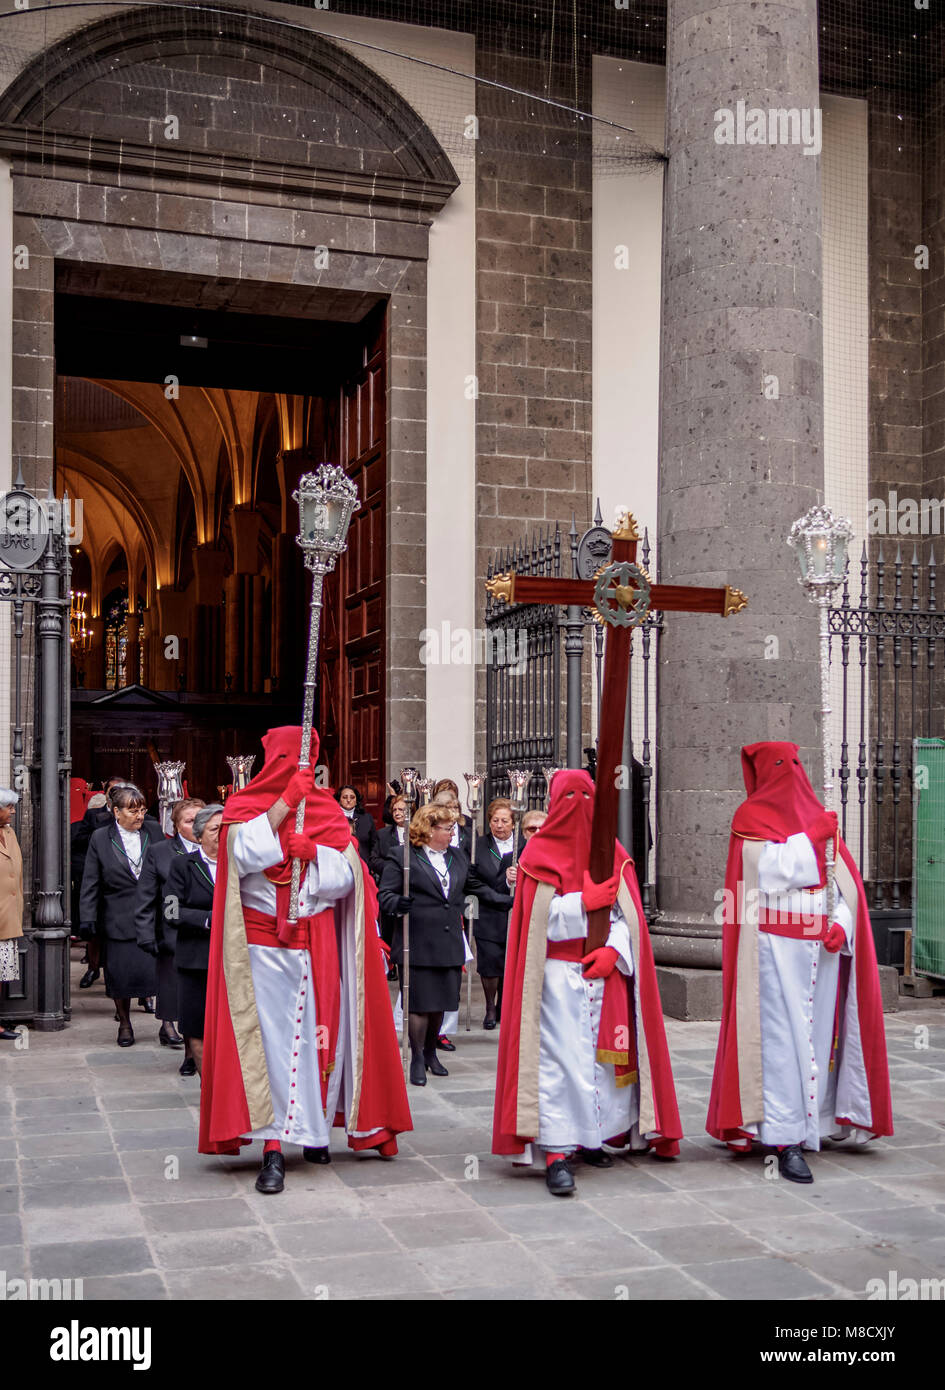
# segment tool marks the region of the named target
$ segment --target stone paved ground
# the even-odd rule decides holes
[[[252,1190],[258,1158],[215,1159],[195,1153],[198,1080],[178,1077],[179,1056],[157,1046],[155,1020],[136,1013],[137,1046],[118,1050],[110,1007],[98,984],[89,995],[74,988],[74,1025],[62,1034],[31,1034],[26,1050],[4,1045],[0,1061],[0,1270],[12,1277],[83,1278],[86,1299],[381,1297],[556,1299],[634,1298],[828,1300],[863,1296],[868,1278],[945,1276],[945,1010],[939,1001],[887,1017],[897,1137],[858,1152],[835,1147],[812,1159],[817,1182],[807,1189],[764,1178],[764,1158],[735,1159],[703,1133],[716,1025],[667,1023],[686,1138],[680,1161],[620,1160],[612,1171],[578,1171],[579,1197],[565,1202],[548,1196],[538,1171],[514,1170],[488,1153],[497,1033],[460,1034],[447,1079],[410,1089],[415,1125],[396,1161],[353,1156],[337,1141],[333,1166],[316,1169],[291,1156],[285,1193],[266,1199]]]

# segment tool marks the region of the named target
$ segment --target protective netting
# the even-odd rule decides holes
[[[208,4],[102,4],[81,0],[62,0],[0,15],[0,84],[8,89],[0,105],[0,117],[22,127],[154,142],[157,123],[177,116],[179,148],[220,149],[213,132],[224,131],[223,150],[232,154],[293,158],[294,162],[345,165],[350,149],[360,150],[364,171],[393,172],[399,153],[430,128],[450,160],[464,161],[474,140],[477,154],[495,160],[520,156],[585,161],[599,171],[653,168],[663,155],[632,126],[593,111],[591,57],[606,51],[661,63],[663,21],[654,10],[633,14],[603,7],[590,27],[575,3],[542,0],[537,4],[333,4],[329,10],[307,5],[237,7]],[[364,91],[364,109],[340,114],[329,83],[307,79],[336,69],[340,86],[357,85],[358,64],[380,74],[413,111]],[[309,147],[299,161],[299,142]]]

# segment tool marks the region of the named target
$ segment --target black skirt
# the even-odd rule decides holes
[[[178,977],[174,961],[174,956],[161,954],[156,959],[157,991],[155,1013],[157,1019],[173,1021],[178,1018]]]
[[[134,999],[156,995],[157,987],[156,959],[139,948],[136,940],[117,940],[106,937],[100,937],[102,949],[106,997],[117,999]]]
[[[423,967],[410,965],[409,974],[409,1012],[414,1013],[429,1013],[450,1012],[459,1008],[462,967]]]
[[[480,977],[493,978],[503,978],[505,967],[506,943],[482,939],[476,936],[476,969]]]
[[[179,1002],[178,1027],[184,1037],[202,1039],[204,1035],[208,970],[178,968],[178,984]]]

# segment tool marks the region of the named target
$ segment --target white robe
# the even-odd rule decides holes
[[[311,978],[311,958],[308,951],[250,944],[248,948],[256,1003],[269,1078],[275,1124],[245,1134],[249,1139],[274,1139],[310,1147],[328,1147],[330,1126],[339,1105],[344,1068],[337,1064],[329,1079],[327,1104],[323,1109],[320,1090],[315,999]],[[285,853],[265,813],[241,825],[229,839],[227,849],[240,874],[240,896],[243,906],[275,917],[277,891],[263,871],[281,862]],[[299,899],[299,917],[313,916],[354,890],[353,871],[341,853],[324,845],[317,846],[317,858],[304,867]],[[347,991],[341,990],[339,1040],[347,1037]]]
[[[539,1088],[539,1131],[536,1141],[539,1148],[553,1152],[572,1152],[577,1148],[599,1149],[604,1141],[630,1130],[639,1117],[639,1086],[616,1087],[614,1064],[598,1062],[596,1052],[605,981],[585,979],[579,962],[546,959],[540,1013]],[[580,892],[554,896],[549,911],[547,941],[560,942],[587,936],[587,918]],[[629,978],[634,970],[628,926],[616,904],[611,911],[611,928],[607,943],[619,953],[615,968]],[[519,1163],[530,1161],[530,1145]]]
[[[799,940],[759,931],[759,970],[764,1122],[744,1127],[768,1146],[798,1144],[810,1150],[819,1150],[822,1137],[845,1133],[836,1124],[837,1071],[829,1068],[835,1017],[840,954],[852,955],[855,912],[838,891],[833,921],[843,928],[846,939],[840,952],[828,952],[819,939]],[[822,915],[826,912],[826,891],[808,892],[803,887],[819,880],[819,872],[814,847],[806,835],[799,832],[782,843],[767,842],[758,860],[759,909],[793,914]]]

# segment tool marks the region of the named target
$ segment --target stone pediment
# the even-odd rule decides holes
[[[155,708],[180,710],[180,705],[178,701],[162,693],[137,684],[133,684],[110,692],[89,702],[89,704],[101,707],[105,706],[123,708]]]
[[[393,209],[398,204],[433,216],[459,182],[451,162],[423,119],[392,86],[340,44],[301,26],[275,24],[258,15],[215,9],[212,13],[155,6],[113,15],[89,25],[56,44],[29,65],[0,97],[0,147],[23,158],[23,169],[42,159],[44,177],[74,177],[75,167],[114,169],[155,186],[173,182],[176,192],[205,185],[254,188],[256,201],[280,201],[285,195],[329,197],[353,210],[358,203]]]

